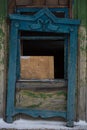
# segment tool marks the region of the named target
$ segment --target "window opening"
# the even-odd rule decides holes
[[[46,59],[48,57],[50,61],[49,61],[48,65],[49,63],[50,64],[54,67],[49,69],[53,69],[54,70],[48,70],[54,73],[53,74],[50,78],[57,79],[64,79],[64,35],[62,34],[51,33],[37,32],[26,32],[26,33],[22,31],[21,34],[22,38],[21,36],[21,56],[30,57],[31,57],[31,61],[32,59],[32,58],[37,57],[41,58],[45,61],[43,62],[47,62]],[[30,34],[29,38],[33,40],[26,39],[26,35],[27,37]],[[40,40],[36,39],[38,38],[42,38]],[[46,37],[46,35],[48,39],[46,40],[45,41]],[[27,60],[26,61],[27,64],[29,59]],[[34,62],[34,60],[32,64],[36,64]],[[33,73],[32,71],[34,70],[31,70],[31,73]],[[46,66],[49,68],[49,66],[50,65]],[[37,61],[39,62],[42,60]],[[39,59],[37,58],[36,58],[37,60]],[[45,63],[42,64],[45,65]],[[59,37],[60,39],[57,38]],[[53,40],[52,38],[53,36]],[[51,41],[50,39],[51,37]],[[33,76],[32,78],[34,78]],[[55,39],[56,38],[58,39]],[[39,63],[38,64],[39,66]],[[49,79],[49,76],[48,77]]]

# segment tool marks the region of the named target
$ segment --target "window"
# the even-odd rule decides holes
[[[22,54],[21,61],[21,72],[22,78],[29,78],[36,79],[40,78],[49,79],[63,79],[64,77],[64,36],[63,34],[40,32],[32,32],[22,31],[21,34],[21,56]],[[27,63],[26,64],[26,65],[23,64]],[[42,65],[41,63],[42,61]],[[36,66],[36,70],[35,68]],[[36,71],[38,72],[35,72]]]
[[[8,80],[7,102],[6,107],[7,105],[6,112],[6,121],[10,123],[13,121],[13,117],[19,114],[23,114],[38,118],[38,117],[42,118],[61,117],[67,120],[67,126],[73,127],[74,121],[74,117],[75,97],[76,75],[76,65],[77,43],[77,31],[80,21],[73,20],[68,18],[67,11],[69,11],[70,4],[66,5],[64,0],[58,1],[59,5],[51,6],[51,2],[54,2],[50,0],[50,3],[51,7],[47,5],[48,9],[41,7],[46,7],[46,5],[37,6],[36,4],[31,4],[31,6],[27,4],[18,4],[16,0],[14,5],[13,0],[9,0],[11,6],[10,11],[15,11],[15,14],[10,15],[11,25],[10,42],[9,57]],[[27,73],[30,69],[31,74],[28,75],[32,76],[34,70],[34,76],[36,75],[35,79],[40,79],[38,80],[31,80],[33,77],[28,80],[20,80],[20,61],[21,60],[21,70]],[[22,14],[30,12],[36,13],[35,17],[27,16]],[[63,80],[42,80],[44,73],[46,79],[57,79],[63,78]],[[68,81],[65,77],[65,68],[67,72],[68,67],[68,73],[67,75]],[[43,75],[40,78],[38,75],[39,70],[41,70],[40,76]],[[50,78],[47,74],[48,71],[52,77]],[[62,20],[56,17],[64,17]],[[27,0],[20,0],[20,2],[24,2]],[[33,57],[33,60],[30,61],[30,57]],[[67,34],[71,38],[68,40]],[[52,13],[59,16],[55,17]],[[25,71],[27,64],[28,69]],[[45,67],[46,73],[43,71]],[[26,101],[26,93],[28,97]],[[23,59],[25,63],[22,64]],[[67,102],[66,100],[66,94],[67,95]],[[59,6],[61,1],[61,7]],[[67,22],[65,18],[67,16]],[[30,62],[34,64],[30,65]],[[23,93],[25,96],[23,99]],[[69,102],[71,98],[72,102]],[[60,11],[61,15],[58,14]],[[47,103],[47,98],[49,99]],[[66,107],[66,102],[68,103]],[[37,73],[35,73],[37,69]],[[20,99],[21,93],[22,95]],[[63,16],[62,14],[63,11]],[[21,54],[20,52],[21,49]],[[29,58],[29,63],[28,61]],[[33,65],[33,70],[32,68]]]

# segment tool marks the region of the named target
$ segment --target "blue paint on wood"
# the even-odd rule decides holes
[[[21,54],[20,49],[20,33],[18,32],[17,45],[17,63],[16,68],[17,80],[20,79],[20,52]]]
[[[16,13],[21,14],[21,13],[25,13],[34,12],[32,13],[36,12],[35,13],[41,10],[43,8],[25,8],[19,7],[17,8],[16,9]],[[66,18],[68,18],[69,14],[69,9],[67,8],[47,8],[53,13],[57,12],[55,13],[59,12],[64,13]]]
[[[7,104],[7,110],[6,112],[7,122],[11,122],[12,120],[12,116],[14,116],[19,113],[22,113],[36,117],[40,116],[44,118],[58,116],[63,117],[67,119],[67,126],[73,126],[74,117],[75,103],[75,95],[76,77],[76,65],[77,47],[77,32],[78,26],[80,23],[80,21],[66,18],[58,18],[48,9],[42,9],[34,15],[32,16],[27,16],[19,14],[15,14],[9,15],[12,24],[11,25],[11,33],[10,38],[11,36],[10,44],[9,63],[8,83]],[[67,67],[68,69],[68,88],[67,107],[67,111],[66,113],[61,112],[45,111],[25,109],[17,109],[19,108],[14,109],[15,86],[17,77],[19,77],[20,68],[16,68],[16,66],[20,65],[19,59],[20,57],[19,49],[16,49],[20,47],[19,45],[18,38],[18,31],[21,31],[19,30],[37,31],[52,32],[61,33],[70,34],[69,53],[68,52],[68,42],[66,39],[65,46],[65,57],[67,57],[65,60],[65,72],[67,76]],[[67,112],[67,117],[66,115]],[[17,57],[18,55],[18,59]],[[19,72],[16,72],[17,71]]]
[[[11,25],[10,41],[9,48],[10,46],[9,53],[9,62],[8,77],[8,87],[7,91],[8,89],[7,94],[7,107],[6,114],[7,122],[12,122],[12,114],[14,109],[15,95],[15,91],[16,77],[16,65],[17,51],[17,42],[18,30],[16,26],[15,28],[16,23],[14,22],[12,22]]]
[[[67,105],[67,119],[68,123],[67,121],[67,126],[71,126],[75,125],[73,124],[75,112],[75,95],[76,81],[76,75],[77,61],[77,37],[78,39],[77,34],[77,27],[73,27],[73,31],[71,28],[70,37],[70,46],[69,44],[70,49],[69,47],[70,53],[69,51],[70,54],[69,55],[68,70],[68,90]]]
[[[36,118],[38,117],[45,118],[57,117],[61,117],[66,118],[67,114],[66,116],[66,112],[58,111],[42,110],[29,109],[25,108],[27,109],[19,108],[15,108],[14,113],[13,111],[13,116],[19,114],[24,114],[29,115]]]
[[[67,79],[67,75],[68,71],[67,72],[68,68],[68,35],[66,34],[65,42],[64,47],[64,79]]]

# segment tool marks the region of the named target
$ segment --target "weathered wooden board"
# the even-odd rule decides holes
[[[8,5],[8,13],[14,13],[15,7],[16,9],[16,4],[15,0],[9,0]]]
[[[69,0],[16,0],[16,5],[22,5],[26,6],[33,5],[31,6],[36,5],[34,6],[46,5],[51,6],[49,5],[54,6],[68,6],[69,4]]]
[[[45,4],[45,0],[33,0],[33,4],[36,5],[44,5]]]
[[[46,0],[46,5],[56,5],[57,7],[58,3],[58,0]]]
[[[68,7],[69,1],[70,0],[59,0],[59,4],[62,6],[63,5],[67,5]]]
[[[54,60],[53,56],[31,56],[29,57],[21,57],[21,78],[24,79],[54,79]]]
[[[25,108],[29,108],[43,110],[57,110],[62,111],[66,110],[66,91],[63,90],[57,91],[58,90],[54,91],[45,91],[47,92],[39,91],[41,92],[37,91],[25,90],[19,90],[21,91],[17,91],[16,98],[16,107],[21,108],[19,107]]]
[[[32,0],[16,0],[16,5],[28,5],[32,4]]]
[[[67,81],[65,80],[18,80],[16,83],[16,87],[19,91],[19,89],[24,89],[22,90],[27,89],[25,90],[29,89],[30,90],[41,91],[41,90],[45,91],[49,90],[47,91],[61,90],[59,89],[63,90],[67,90]]]

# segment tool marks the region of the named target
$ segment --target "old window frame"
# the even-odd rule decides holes
[[[7,122],[12,122],[13,118],[16,114],[23,113],[29,115],[33,115],[31,116],[36,117],[40,116],[43,118],[51,117],[55,116],[64,117],[66,120],[67,118],[67,126],[73,126],[75,106],[75,95],[76,77],[76,68],[77,44],[77,40],[78,26],[80,23],[79,21],[66,18],[60,19],[62,18],[57,18],[53,15],[49,9],[42,9],[37,13],[35,17],[29,16],[22,16],[18,14],[14,14],[10,15],[11,24],[10,43],[9,58],[9,62],[8,81],[8,87],[7,100],[6,119]],[[52,23],[52,25],[48,24],[48,26],[51,32],[55,31],[59,33],[65,33],[70,35],[70,43],[69,47],[70,53],[69,51],[68,66],[68,87],[67,106],[67,111],[65,112],[51,111],[33,110],[20,108],[16,108],[14,107],[15,97],[15,87],[19,69],[18,69],[17,65],[20,64],[17,62],[19,62],[16,57],[19,55],[19,47],[18,34],[19,30],[30,30],[30,26],[29,22],[33,21],[32,24],[31,30],[32,29],[36,30],[35,29],[35,26],[32,26],[36,23],[33,22],[40,19],[39,18],[43,20],[43,15],[47,16],[50,20]],[[39,22],[38,26],[41,26],[41,28],[37,28],[39,32],[40,31],[43,30],[42,28],[42,24],[40,23]],[[46,30],[46,25],[45,28]],[[53,25],[55,26],[52,26]]]

